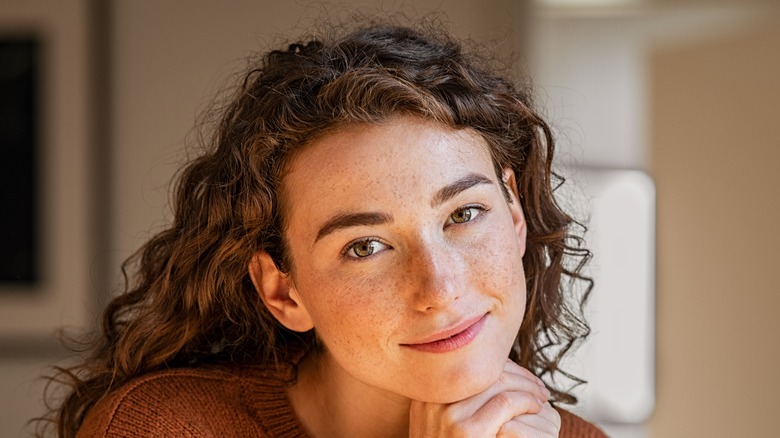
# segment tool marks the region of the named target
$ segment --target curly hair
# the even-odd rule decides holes
[[[78,366],[60,369],[54,381],[67,384],[71,391],[51,414],[60,436],[74,436],[91,405],[109,391],[140,375],[164,368],[188,367],[217,362],[279,362],[291,348],[311,349],[315,334],[289,332],[267,311],[248,277],[247,268],[254,253],[266,250],[283,271],[290,265],[283,235],[285,214],[280,208],[279,185],[292,153],[322,136],[349,125],[378,123],[399,115],[419,117],[457,129],[472,129],[487,141],[498,177],[504,168],[513,168],[528,228],[527,248],[523,259],[527,284],[526,312],[510,358],[539,376],[562,374],[580,382],[558,368],[561,360],[574,343],[588,334],[581,310],[592,283],[579,272],[590,255],[572,230],[576,222],[558,207],[552,193],[561,180],[552,170],[554,143],[550,127],[532,108],[531,84],[515,84],[501,68],[472,50],[466,50],[444,31],[387,24],[372,24],[341,35],[290,44],[286,50],[272,50],[254,63],[227,104],[203,152],[184,167],[178,177],[173,196],[174,223],[156,235],[123,264],[127,290],[109,303],[102,318],[102,332],[91,347],[89,356]],[[550,388],[555,402],[575,403],[576,399],[564,388]],[[582,294],[575,293],[574,280],[582,280],[586,286]]]

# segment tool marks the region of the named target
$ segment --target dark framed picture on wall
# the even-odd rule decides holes
[[[38,215],[36,209],[38,203],[37,176],[39,120],[39,98],[40,90],[39,71],[40,47],[39,38],[33,35],[0,35],[0,144],[4,157],[0,162],[0,205],[4,206],[4,214],[0,215],[0,283],[32,286],[38,281]]]
[[[94,162],[91,152],[90,114],[91,100],[87,1],[76,1],[65,4],[49,3],[44,7],[38,2],[16,2],[4,6],[0,19],[0,147],[3,153],[0,163],[0,203],[3,212],[0,216],[0,344],[51,337],[61,328],[80,328],[86,324],[88,309],[93,295],[90,277],[94,238],[89,231],[94,207],[91,188]]]

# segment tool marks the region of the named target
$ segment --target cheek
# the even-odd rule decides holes
[[[519,298],[525,299],[525,281],[522,260],[522,248],[513,227],[502,227],[502,232],[487,232],[476,242],[469,252],[469,264],[472,268],[470,275],[476,283],[504,300],[513,300]]]
[[[327,347],[358,353],[363,349],[368,348],[373,344],[380,345],[393,323],[390,316],[402,314],[397,307],[399,302],[388,298],[388,290],[392,290],[393,285],[380,284],[376,278],[357,275],[348,277],[323,275],[312,277],[305,287],[314,294],[309,293],[306,303],[318,334]]]

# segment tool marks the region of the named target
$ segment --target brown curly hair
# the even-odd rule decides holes
[[[81,365],[59,370],[53,381],[67,384],[72,390],[50,414],[60,436],[74,436],[91,406],[106,393],[136,377],[162,368],[188,367],[217,362],[280,362],[290,348],[311,349],[315,334],[288,332],[266,309],[248,278],[247,268],[254,253],[267,251],[283,271],[290,266],[283,236],[284,212],[279,209],[278,188],[291,153],[317,138],[348,125],[380,122],[397,115],[409,115],[434,121],[455,129],[470,128],[483,136],[489,145],[498,177],[507,166],[514,170],[528,229],[527,249],[523,259],[527,283],[527,301],[524,318],[510,358],[540,376],[561,374],[580,381],[558,369],[562,356],[589,331],[582,317],[582,306],[592,284],[579,273],[590,254],[571,230],[576,223],[556,205],[552,190],[562,181],[551,170],[554,146],[551,129],[532,108],[530,84],[514,84],[504,69],[473,51],[468,51],[443,31],[423,27],[413,28],[390,24],[372,24],[342,35],[292,44],[285,50],[275,50],[262,56],[244,77],[222,113],[204,153],[187,164],[178,177],[173,199],[174,219],[170,227],[157,234],[122,266],[127,280],[126,291],[108,304],[102,319],[102,333]],[[553,401],[572,403],[577,401],[566,389],[552,387]],[[582,293],[576,292],[575,280],[584,280]]]

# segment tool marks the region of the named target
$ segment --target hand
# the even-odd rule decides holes
[[[496,382],[484,391],[463,400],[449,404],[441,404],[411,401],[409,438],[459,437],[522,438],[547,438],[558,437],[560,426],[560,416],[547,401],[550,394],[540,379],[527,370],[508,360],[500,377]]]

